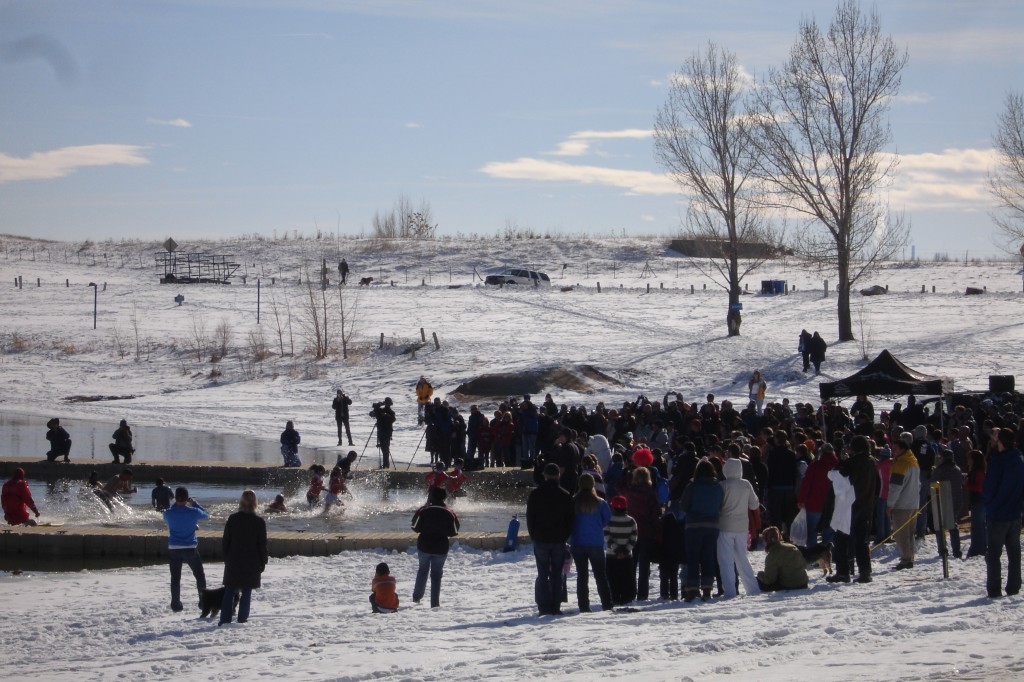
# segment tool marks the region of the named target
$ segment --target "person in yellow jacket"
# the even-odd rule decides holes
[[[918,508],[920,493],[920,466],[910,446],[913,441],[913,435],[905,431],[892,443],[894,457],[889,479],[889,494],[887,500],[887,511],[892,520],[892,527],[897,529],[894,537],[900,557],[900,561],[895,568],[899,570],[913,568],[915,555],[915,525],[912,520]]]
[[[418,425],[423,425],[425,422],[425,416],[426,406],[430,403],[433,393],[433,388],[423,375],[421,376],[415,387],[418,407]]]
[[[748,390],[749,400],[756,403],[757,413],[759,416],[763,416],[763,407],[767,386],[759,370],[755,370],[751,378],[748,383]]]

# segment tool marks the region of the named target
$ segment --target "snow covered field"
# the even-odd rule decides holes
[[[481,374],[590,364],[615,381],[570,389],[549,388],[556,401],[591,405],[680,390],[688,400],[708,392],[739,401],[752,369],[761,369],[769,385],[768,399],[817,400],[817,378],[802,374],[795,344],[800,329],[819,330],[830,345],[823,372],[829,380],[850,374],[885,347],[917,371],[952,376],[959,390],[985,389],[991,374],[1024,375],[1024,322],[1019,264],[890,264],[860,285],[889,285],[889,295],[854,299],[854,321],[861,342],[836,344],[835,297],[823,298],[822,275],[793,263],[769,263],[749,280],[752,293],[763,279],[785,279],[797,290],[787,296],[744,296],[742,337],[725,337],[726,295],[658,240],[486,240],[383,244],[367,240],[241,240],[181,247],[233,255],[248,271],[246,285],[159,286],[151,255],[160,247],[132,242],[93,245],[78,259],[79,244],[41,244],[2,237],[0,246],[0,411],[130,422],[142,429],[164,425],[277,439],[286,419],[294,419],[306,445],[329,448],[337,441],[330,402],[338,386],[353,396],[355,440],[368,437],[370,403],[391,395],[399,418],[393,451],[400,462],[412,455],[421,434],[415,422],[414,382],[425,373],[442,397]],[[250,679],[258,675],[300,679],[593,679],[604,676],[632,679],[1013,679],[1024,672],[1024,655],[1018,647],[1021,598],[985,599],[983,562],[957,562],[944,582],[929,540],[914,571],[895,573],[892,547],[880,549],[874,584],[836,587],[813,574],[811,591],[693,604],[646,602],[631,611],[536,618],[532,602],[534,566],[528,548],[511,555],[456,549],[447,562],[440,611],[410,606],[415,555],[362,552],[333,557],[271,560],[249,624],[224,627],[169,610],[167,567],[46,574],[0,575],[0,667],[10,679]],[[303,262],[336,264],[343,254],[357,276],[374,276],[374,286],[345,290],[357,310],[353,357],[310,360],[299,327],[301,288],[294,283]],[[555,284],[549,290],[494,290],[472,282],[472,273],[521,264],[547,271]],[[405,605],[397,614],[373,616],[366,601],[374,566],[382,558],[390,563]],[[231,330],[228,354],[217,363],[197,360],[187,341],[198,324],[211,332],[223,320]],[[281,357],[269,311],[270,297],[293,308],[297,356]],[[261,274],[261,326],[273,355],[249,368],[248,336],[256,327],[256,272]],[[440,338],[440,351],[429,342],[413,356],[401,350],[420,339],[420,328]],[[73,404],[64,399],[75,395],[135,397]],[[98,282],[98,330],[92,330],[93,291],[87,283]],[[989,289],[983,296],[963,296],[967,286]],[[207,573],[215,584],[222,566],[211,564]],[[115,329],[129,350],[118,354]]]

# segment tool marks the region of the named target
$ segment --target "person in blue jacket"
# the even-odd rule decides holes
[[[190,497],[188,489],[184,487],[178,487],[175,491],[175,504],[162,513],[169,529],[169,559],[171,579],[171,609],[176,612],[183,611],[183,605],[180,598],[181,566],[187,563],[196,579],[198,592],[200,599],[206,586],[205,574],[201,557],[198,551],[198,540],[196,534],[197,522],[210,516],[208,512],[196,501]]]
[[[1001,560],[1002,550],[1006,548],[1008,565],[1005,592],[1008,596],[1018,595],[1022,584],[1021,565],[1021,522],[1024,511],[1024,456],[1017,446],[1017,436],[1012,428],[993,429],[994,449],[986,473],[982,492],[987,520],[988,532],[988,543],[986,556],[987,572],[987,593],[990,598],[1002,597]]]
[[[574,498],[575,519],[570,541],[572,558],[577,572],[577,599],[581,612],[590,612],[589,587],[589,569],[592,567],[603,611],[612,610],[611,591],[606,570],[604,543],[604,530],[608,525],[611,518],[611,509],[607,502],[598,496],[595,489],[595,478],[589,474],[583,474],[579,477],[578,490]]]

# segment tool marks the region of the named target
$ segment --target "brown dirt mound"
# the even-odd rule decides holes
[[[530,370],[520,372],[484,375],[458,386],[452,395],[458,399],[498,398],[502,399],[512,396],[543,394],[553,389],[560,389],[578,392],[585,392],[593,389],[599,384],[610,384],[619,385],[618,381],[589,365],[581,365],[568,368],[555,367]]]

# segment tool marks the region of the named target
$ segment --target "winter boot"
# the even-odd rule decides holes
[[[710,601],[712,597],[711,593],[712,589],[710,587],[702,588],[701,600],[705,602]]]

